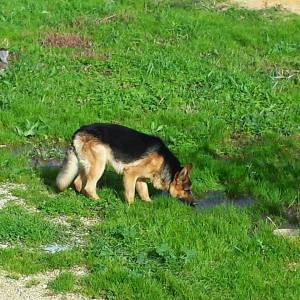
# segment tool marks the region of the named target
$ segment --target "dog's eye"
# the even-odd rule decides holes
[[[187,184],[183,186],[183,190],[186,192],[191,192],[192,188],[192,185],[191,184]]]

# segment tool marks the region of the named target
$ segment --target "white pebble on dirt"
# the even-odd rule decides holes
[[[25,188],[24,185],[20,184],[6,183],[1,183],[0,186],[0,209],[4,208],[5,207],[7,203],[12,202],[12,201],[21,205],[24,205],[24,200],[13,195],[12,192],[13,189],[23,189]]]

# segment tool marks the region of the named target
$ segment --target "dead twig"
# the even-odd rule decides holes
[[[113,14],[109,16],[103,18],[98,21],[99,24],[104,23],[106,23],[112,19],[116,18],[118,15],[119,14]]]

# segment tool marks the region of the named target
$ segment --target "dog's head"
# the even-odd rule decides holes
[[[194,200],[194,198],[192,192],[192,184],[189,175],[192,169],[192,164],[188,164],[175,174],[174,178],[170,185],[169,191],[172,197],[174,197],[179,199],[190,204],[193,204]]]

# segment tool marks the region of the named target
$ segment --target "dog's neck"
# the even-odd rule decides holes
[[[164,189],[162,190],[167,191],[169,191],[171,183],[172,183],[174,179],[177,172],[181,170],[181,167],[177,168],[173,168],[173,171],[170,165],[166,162],[163,166],[161,170],[160,176],[163,183]]]

